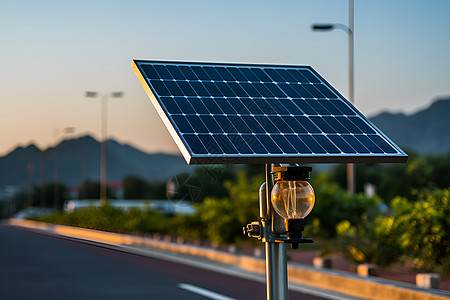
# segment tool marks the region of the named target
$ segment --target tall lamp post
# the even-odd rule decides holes
[[[64,149],[57,149],[56,141],[60,134],[59,130],[55,128],[53,135],[55,143],[55,149],[54,157],[55,155],[54,174],[55,179],[54,192],[54,202],[53,204],[55,209],[57,208],[59,201],[59,197],[58,166],[58,152]],[[65,127],[62,134],[67,134],[74,133],[75,131],[75,127]]]
[[[348,94],[349,101],[354,105],[354,0],[349,0],[348,9],[349,9],[348,16],[348,26],[344,24],[336,23],[313,24],[311,27],[313,31],[330,31],[336,29],[341,29],[348,33],[348,38],[348,85],[349,89]],[[355,169],[353,163],[347,163],[347,189],[349,193],[353,195],[355,192]]]
[[[101,120],[101,152],[100,175],[100,197],[102,205],[106,204],[107,197],[106,196],[107,183],[106,176],[106,149],[107,127],[107,101],[109,97],[115,98],[119,98],[123,97],[123,92],[113,92],[109,95],[105,94],[101,97],[102,101]],[[91,98],[97,98],[98,92],[88,91],[85,94],[86,97]]]

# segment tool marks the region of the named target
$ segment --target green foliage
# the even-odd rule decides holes
[[[124,199],[166,199],[166,182],[162,181],[147,181],[144,179],[137,176],[131,175],[124,178],[123,183],[124,195]]]
[[[220,198],[228,196],[228,190],[223,183],[235,179],[236,174],[235,169],[233,165],[209,165],[207,166],[202,166],[195,169],[194,176],[197,180],[202,191],[202,197],[209,197]]]
[[[147,191],[145,199],[165,199],[167,198],[166,189],[166,182],[164,181],[151,181],[147,183]]]
[[[329,172],[315,175],[312,182],[316,195],[315,207],[305,221],[307,235],[329,241],[324,251],[340,252],[349,259],[357,263],[373,263],[384,267],[410,259],[420,271],[440,272],[444,276],[450,276],[450,201],[450,155],[421,157],[412,154],[408,164],[376,165],[357,165],[358,190],[362,191],[363,184],[367,182],[374,183],[380,196],[368,197],[360,193],[353,196],[348,194],[344,188],[345,166],[341,165]],[[145,233],[165,233],[182,236],[189,239],[209,240],[217,244],[231,243],[250,240],[242,235],[242,226],[259,217],[258,193],[260,185],[264,182],[264,169],[246,166],[226,167],[198,167],[193,173],[181,174],[172,178],[177,186],[174,199],[191,200],[197,212],[192,215],[176,215],[170,217],[151,211],[132,210],[125,212],[107,206],[98,208],[81,210],[68,214],[55,214],[41,220],[52,222],[111,231]],[[153,192],[165,194],[165,182],[150,183],[136,177],[129,177],[124,182],[126,198],[148,197]],[[98,185],[93,190],[98,193]],[[334,177],[339,183],[333,182]]]
[[[55,207],[59,209],[62,209],[64,203],[68,198],[68,188],[64,184],[58,183],[48,183],[41,186],[33,186],[32,194],[31,199],[32,200],[31,205],[35,206],[48,207]]]
[[[450,276],[450,233],[447,228],[450,228],[450,189],[429,191],[425,190],[417,193],[414,202],[402,197],[396,197],[392,202],[392,206],[393,214],[390,218],[392,219],[392,230],[398,238],[398,242],[401,248],[407,256],[412,258],[416,267],[422,271],[428,272],[437,270],[445,276]]]
[[[166,222],[166,217],[159,213],[150,210],[144,211],[137,209],[133,209],[126,211],[114,208],[108,205],[98,207],[80,209],[70,213],[56,213],[46,216],[37,218],[37,220],[45,222],[74,226],[99,230],[118,232],[139,233],[145,234],[157,232],[164,233],[167,231]]]
[[[377,190],[377,194],[387,203],[396,196],[401,196],[409,198],[414,197],[414,190],[439,188],[444,189],[449,187],[450,179],[450,153],[446,155],[423,156],[419,156],[412,151],[408,151],[409,158],[407,164],[390,164],[382,165],[360,164],[356,165],[356,190],[361,193],[364,189],[364,184],[369,182],[375,185]],[[346,188],[346,167],[343,163],[331,169],[328,175],[328,179],[332,182],[338,183],[342,188]]]
[[[92,181],[86,180],[88,181],[83,182],[79,190],[78,198],[81,199],[100,199],[100,184],[101,183]],[[115,198],[113,193],[108,187],[106,191],[106,198],[111,199]]]
[[[365,213],[360,222],[354,223],[348,220],[343,220],[336,225],[337,237],[333,243],[335,252],[341,252],[344,256],[357,263],[373,263],[381,266],[385,266],[412,258],[416,268],[424,272],[438,272],[445,276],[450,276],[450,234],[447,229],[450,228],[450,189],[432,191],[424,190],[417,192],[413,201],[401,196],[394,198],[391,206],[392,214],[387,216],[380,213],[371,219]]]
[[[79,190],[79,196],[78,194],[79,199],[100,199],[100,182],[84,181]]]
[[[207,240],[207,236],[205,230],[205,225],[197,213],[193,215],[175,215],[173,219],[173,229],[171,233],[181,236],[188,239],[199,240]]]
[[[387,266],[400,261],[403,253],[400,249],[395,235],[392,235],[392,223],[387,219],[379,215],[375,219],[370,219],[364,214],[359,223],[352,225],[349,220],[344,220],[336,225],[337,236],[332,245],[333,251],[342,253],[344,257],[356,263],[370,263],[382,266]]]
[[[351,195],[338,185],[334,183],[320,182],[324,179],[316,179],[314,186],[315,190],[316,199],[314,208],[306,220],[306,224],[308,233],[318,237],[331,238],[336,237],[336,225],[342,221],[346,220],[353,224],[357,224],[361,223],[363,217],[372,217],[376,215],[382,202],[380,198],[376,196],[369,198],[362,194]]]
[[[143,179],[137,176],[128,176],[124,178],[123,183],[123,191],[124,199],[144,199],[146,194],[147,188],[147,182]]]
[[[176,200],[181,199],[190,201],[193,203],[201,203],[204,199],[209,197],[220,198],[228,196],[228,192],[224,185],[224,182],[235,179],[234,167],[230,165],[210,165],[206,166],[201,166],[196,168],[193,173],[186,173],[180,174],[172,178],[171,180],[175,186],[175,192],[172,198]]]
[[[239,172],[236,182],[228,181],[224,185],[229,197],[219,198],[206,197],[203,202],[196,205],[196,215],[176,215],[172,217],[168,217],[150,210],[142,211],[135,209],[125,212],[107,205],[96,208],[79,209],[71,213],[57,213],[38,219],[42,221],[108,231],[123,232],[150,233],[156,232],[174,234],[193,239],[207,239],[218,244],[231,243],[243,238],[242,226],[258,217],[258,192],[263,179],[260,175],[249,179],[244,172]]]
[[[257,219],[259,213],[258,194],[259,188],[263,181],[262,176],[256,176],[250,179],[246,177],[245,172],[240,172],[237,177],[237,181],[233,182],[229,181],[224,184],[230,196],[222,198],[215,198],[209,197],[204,199],[203,203],[197,207],[197,212],[198,216],[204,225],[208,239],[218,244],[231,243],[243,237],[242,228],[245,224],[252,220]]]
[[[189,173],[182,173],[175,176],[170,179],[175,188],[174,193],[169,196],[173,200],[186,200],[195,203],[201,203],[205,197],[226,197],[228,192],[224,186],[224,182],[228,180],[233,180],[235,176],[233,167],[228,165],[203,166],[195,168],[193,172]],[[167,192],[167,181],[148,181],[135,175],[129,175],[123,181],[125,199],[165,199],[168,197]]]

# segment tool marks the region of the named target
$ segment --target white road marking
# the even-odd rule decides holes
[[[183,283],[181,283],[177,285],[180,288],[194,293],[210,298],[208,299],[219,300],[238,300],[227,296],[202,288],[189,284]]]

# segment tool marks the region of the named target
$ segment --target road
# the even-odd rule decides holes
[[[66,300],[77,299],[146,299],[181,300],[206,299],[229,300],[235,299],[258,300],[265,299],[265,284],[260,282],[156,258],[135,254],[98,244],[46,235],[32,231],[4,225],[0,225],[0,299],[62,299]],[[289,291],[289,299],[315,300],[324,299],[316,296]]]

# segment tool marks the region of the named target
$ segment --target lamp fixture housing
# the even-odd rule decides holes
[[[275,167],[272,169],[274,174],[274,179],[276,183],[271,192],[271,200],[273,208],[280,216],[286,220],[291,219],[302,219],[308,215],[314,206],[315,200],[314,190],[308,182],[310,178],[311,167],[307,167],[291,166],[285,167]]]

